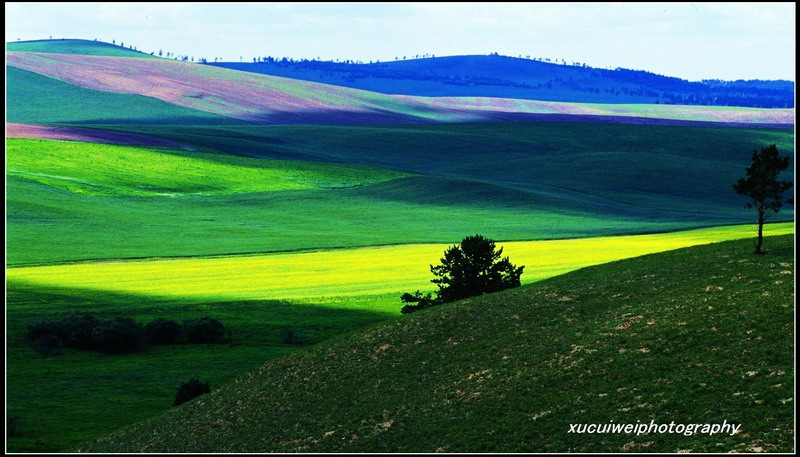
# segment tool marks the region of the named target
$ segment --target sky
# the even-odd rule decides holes
[[[211,60],[217,56],[223,61],[252,61],[253,57],[264,56],[331,60],[382,61],[428,54],[440,56],[497,53],[501,55],[538,57],[584,63],[599,68],[629,68],[696,81],[704,79],[776,79],[795,80],[795,3],[342,3],[5,3],[6,41],[70,38],[121,42],[145,52],[166,52]]]

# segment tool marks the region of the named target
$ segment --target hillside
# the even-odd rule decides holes
[[[180,143],[183,148],[134,150],[120,147],[76,146],[44,140],[8,140],[7,151],[9,174],[7,183],[9,266],[107,259],[255,253],[409,243],[456,242],[467,233],[480,233],[498,240],[527,240],[601,236],[671,231],[754,221],[754,212],[743,207],[744,200],[727,188],[743,173],[753,149],[772,142],[793,157],[792,130],[744,129],[550,122],[546,123],[501,123],[412,126],[111,126],[107,127]],[[793,220],[791,205],[771,219],[775,222]],[[231,174],[237,170],[261,181],[246,184]],[[137,163],[138,174],[127,173],[131,163]],[[70,161],[53,160],[61,154]]]
[[[28,106],[24,95],[33,91],[25,89],[33,84],[51,86],[59,82],[75,86],[66,93],[93,91],[103,95],[91,95],[96,98],[112,95],[144,96],[153,101],[159,100],[175,107],[261,124],[407,124],[568,119],[573,116],[580,121],[677,124],[704,122],[769,126],[788,126],[794,123],[793,109],[770,109],[667,105],[627,105],[571,103],[477,97],[439,97],[398,96],[300,80],[238,71],[206,65],[163,59],[135,59],[105,56],[9,51],[6,56],[6,67],[15,69],[13,76],[23,83],[13,83],[14,90],[22,96],[10,99],[8,110],[14,115],[8,120],[21,123],[52,123],[56,122],[113,123],[115,119],[126,119],[127,114],[103,115],[91,109],[78,109],[57,96],[50,98],[51,109],[39,104]],[[147,124],[170,123],[186,123],[177,115],[159,115],[155,114]],[[83,120],[52,113],[63,110],[69,113],[83,113]],[[35,81],[27,72],[48,77],[49,82]],[[117,111],[127,112],[128,108],[121,104]],[[32,97],[38,100],[42,97],[34,93]]]
[[[68,54],[106,56],[121,57],[144,58],[154,58],[153,55],[118,45],[95,40],[71,39],[52,39],[48,40],[38,40],[6,42],[6,51]]]
[[[489,97],[553,101],[624,104],[654,104],[707,105],[788,108],[794,107],[794,83],[790,81],[728,81],[710,80],[695,82],[641,71],[618,68],[614,70],[588,67],[584,64],[578,65],[495,55],[468,55],[427,58],[417,58],[373,63],[337,62],[279,59],[264,57],[253,63],[223,62],[210,64],[221,67],[374,91],[379,93],[436,97],[448,96]]]
[[[183,107],[150,97],[137,94],[118,93],[88,89],[39,74],[6,65],[6,122],[34,124],[78,124],[193,125],[246,124],[243,121],[199,110]]]
[[[791,452],[793,448],[793,237],[767,237],[768,254],[753,256],[751,240],[727,242],[645,256],[581,270],[521,288],[437,307],[367,328],[267,364],[201,398],[159,416],[76,448],[81,452],[569,452]],[[740,433],[711,435],[655,434],[568,434],[570,423],[633,424],[652,420],[657,424],[738,424]]]

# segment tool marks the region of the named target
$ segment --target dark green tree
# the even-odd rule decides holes
[[[436,305],[466,298],[499,291],[519,286],[524,266],[517,267],[510,262],[508,257],[502,257],[503,248],[497,249],[494,241],[477,234],[463,239],[460,244],[449,247],[440,260],[441,264],[430,268],[435,277],[432,281],[439,288],[434,299],[430,294],[423,295],[418,291],[414,294],[404,293],[400,299],[406,303],[416,303],[416,305],[407,305],[401,311],[405,313]]]
[[[173,402],[173,406],[177,406],[199,396],[211,392],[210,387],[208,382],[204,383],[197,378],[193,378],[188,381],[181,384],[177,390],[175,398]]]
[[[769,217],[778,212],[784,203],[784,193],[793,186],[793,182],[778,179],[779,174],[787,169],[789,164],[789,156],[780,156],[775,143],[757,150],[753,150],[752,163],[746,170],[746,178],[740,178],[733,186],[733,190],[738,194],[746,196],[752,199],[745,204],[745,208],[757,208],[757,241],[755,247],[755,254],[762,254],[763,232],[763,226]],[[791,198],[786,202],[791,203]]]

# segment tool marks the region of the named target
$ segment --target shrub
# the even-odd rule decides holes
[[[50,334],[44,334],[31,341],[30,342],[31,347],[40,354],[46,356],[62,354],[64,345],[64,341],[56,335]]]
[[[221,341],[225,333],[224,325],[218,320],[207,316],[199,319],[190,319],[183,321],[183,330],[189,343],[215,343]]]
[[[26,338],[30,346],[42,355],[53,355],[61,353],[61,349],[65,346],[65,341],[67,334],[62,324],[58,322],[52,322],[41,319],[27,324]]]
[[[104,320],[97,325],[92,332],[92,339],[94,348],[100,351],[110,353],[125,353],[137,351],[141,349],[145,340],[145,331],[143,326],[129,318],[116,318],[109,320]]]
[[[420,291],[416,291],[413,295],[405,292],[401,297],[401,301],[405,303],[417,303],[403,306],[400,313],[407,314],[422,309],[439,304],[440,303],[438,299],[432,298],[432,294],[430,293],[422,295]]]
[[[61,324],[66,335],[65,344],[69,347],[80,349],[91,349],[93,346],[93,341],[92,334],[94,330],[101,322],[95,315],[89,313],[79,314],[76,313],[62,320]]]
[[[193,378],[188,381],[181,384],[177,390],[175,398],[173,402],[173,406],[177,406],[199,396],[210,392],[210,388],[208,383],[202,383],[198,378]]]
[[[182,326],[176,322],[161,318],[159,318],[146,325],[145,329],[147,337],[147,342],[153,344],[175,344],[180,337],[182,330]]]
[[[298,345],[304,344],[304,339],[302,335],[291,329],[284,329],[281,334],[281,343],[285,344],[289,344]]]

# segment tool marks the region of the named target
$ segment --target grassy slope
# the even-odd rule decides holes
[[[520,123],[401,127],[131,127],[121,129],[174,140],[199,149],[210,149],[246,156],[375,166],[429,175],[394,180],[367,186],[324,190],[149,198],[74,194],[12,175],[7,179],[9,260],[10,265],[51,263],[74,260],[264,252],[399,243],[454,242],[475,231],[499,240],[541,239],[639,233],[751,222],[754,211],[742,208],[743,200],[728,188],[744,171],[753,148],[776,142],[781,151],[793,153],[793,134],[789,130],[601,125],[574,123]],[[83,180],[96,165],[87,162],[79,173],[63,164],[48,164],[48,174]],[[787,206],[773,220],[792,220],[793,210]],[[227,154],[201,156],[225,164],[231,160]],[[146,185],[168,189],[176,186],[155,180]],[[108,175],[103,180],[129,182],[130,177]],[[155,163],[179,159],[151,156]],[[295,170],[315,166],[296,164]],[[164,176],[153,168],[152,177]],[[210,170],[210,162],[197,165]],[[10,148],[10,163],[16,161]]]
[[[750,240],[715,244],[647,256],[582,270],[523,288],[443,306],[366,329],[270,363],[196,401],[78,448],[90,452],[437,452],[616,452],[625,451],[664,452],[793,451],[793,238],[768,238],[769,254],[754,257]],[[567,434],[570,423],[607,423],[612,420],[616,423],[722,423],[742,424],[741,433],[731,436]]]
[[[6,122],[37,124],[117,124],[162,125],[190,124],[195,125],[246,124],[245,122],[206,112],[182,107],[141,95],[123,94],[87,89],[11,66],[6,66]]]
[[[401,291],[431,288],[428,263],[435,263],[445,246],[422,245],[215,259],[73,265],[8,270],[8,410],[22,421],[24,433],[9,443],[13,451],[57,451],[167,410],[176,386],[190,377],[201,376],[217,386],[252,368],[301,348],[280,343],[281,330],[293,329],[304,337],[306,343],[315,343],[398,315]],[[160,347],[122,357],[110,357],[70,350],[60,357],[38,357],[24,342],[24,325],[39,318],[57,320],[75,311],[91,311],[106,317],[127,316],[145,323],[160,316],[180,320],[209,314],[222,320],[232,333],[227,345]],[[513,262],[525,265],[524,284],[589,265],[663,250],[745,236],[752,230],[736,227],[671,234],[546,242],[501,243]],[[103,365],[103,383],[86,381],[97,373],[99,363]],[[767,234],[792,232],[792,228],[768,227]],[[108,414],[117,404],[128,405],[123,413]],[[54,399],[43,406],[41,398]]]
[[[290,161],[264,160],[185,151],[65,141],[54,141],[31,139],[10,139],[6,141],[7,175],[24,178],[59,189],[78,194],[140,196],[197,194],[214,195],[324,188],[341,188],[365,185],[407,176],[406,174],[371,168]],[[137,173],[129,173],[134,166]]]
[[[59,40],[40,40],[13,42],[6,42],[6,51],[71,54],[105,56],[144,58],[155,58],[152,55],[113,44],[103,42],[77,39],[63,39]]]

